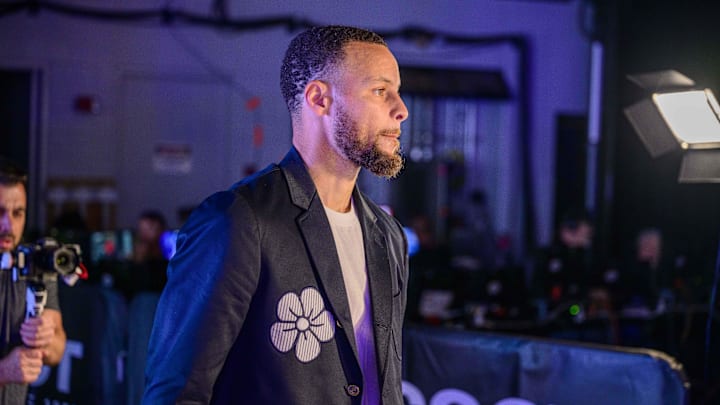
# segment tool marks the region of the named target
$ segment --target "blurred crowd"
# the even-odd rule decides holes
[[[446,236],[435,234],[432,219],[422,215],[414,217],[408,225],[408,232],[417,238],[418,250],[410,257],[410,283],[407,318],[409,322],[477,329],[499,330],[592,342],[662,349],[671,352],[695,331],[690,331],[689,314],[707,309],[712,270],[705,258],[689,259],[686,253],[673,248],[661,230],[655,227],[638,228],[633,246],[626,246],[614,257],[599,257],[593,250],[595,228],[592,215],[583,210],[569,210],[558,221],[553,241],[550,245],[541,247],[528,258],[519,261],[512,257],[509,238],[493,234],[491,227],[478,225],[488,221],[450,226]]]

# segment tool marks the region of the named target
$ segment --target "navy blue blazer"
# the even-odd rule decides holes
[[[293,147],[280,164],[274,164],[234,185],[231,189],[211,195],[193,212],[178,236],[176,253],[168,267],[168,282],[158,304],[149,346],[143,404],[359,404],[363,386],[347,296],[331,229],[313,182],[298,152]],[[400,223],[364,196],[356,186],[353,196],[363,233],[372,309],[381,395],[384,405],[403,404],[401,386],[402,330],[408,275],[407,241]]]

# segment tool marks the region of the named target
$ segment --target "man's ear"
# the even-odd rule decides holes
[[[328,114],[331,101],[329,85],[319,80],[313,80],[307,84],[304,94],[305,102],[312,111],[317,115],[324,115]]]

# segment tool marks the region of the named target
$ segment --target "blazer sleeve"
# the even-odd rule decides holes
[[[236,192],[227,191],[213,195],[195,210],[178,236],[176,253],[168,267],[168,281],[159,301],[149,344],[146,368],[146,388],[142,404],[206,404],[210,402],[215,381],[223,366],[226,358],[243,325],[260,274],[260,248],[258,223],[246,200]]]

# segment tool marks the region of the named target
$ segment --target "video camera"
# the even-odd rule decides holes
[[[15,250],[3,253],[0,262],[0,270],[13,270],[13,281],[24,280],[30,283],[39,284],[54,280],[58,274],[68,286],[72,286],[82,277],[86,274],[82,263],[80,246],[75,244],[61,244],[51,238],[43,238],[32,244],[21,244]]]

